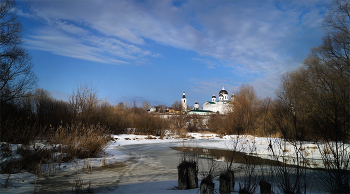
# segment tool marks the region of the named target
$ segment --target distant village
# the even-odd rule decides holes
[[[200,115],[225,114],[232,109],[232,105],[231,107],[229,102],[234,101],[234,94],[232,94],[230,98],[229,95],[225,88],[223,87],[219,92],[218,96],[218,100],[214,93],[212,97],[211,96],[211,101],[207,101],[203,104],[203,108],[201,110],[199,107],[199,103],[196,101],[193,107],[193,109],[189,110],[189,106],[188,106],[186,97],[184,91],[181,100],[181,108],[176,110],[174,107],[167,107],[163,105],[158,106],[154,106],[147,110],[149,113],[170,114],[179,114],[196,115]]]

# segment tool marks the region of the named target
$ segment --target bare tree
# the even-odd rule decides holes
[[[225,122],[226,126],[227,132],[231,134],[237,134],[239,135],[244,134],[253,133],[255,123],[256,119],[256,110],[258,99],[255,92],[254,87],[248,84],[246,85],[242,84],[239,89],[235,96],[235,101],[231,102],[233,107],[232,111],[227,114]]]
[[[92,83],[89,87],[86,83],[83,85],[81,84],[77,85],[77,89],[71,94],[69,98],[69,102],[71,105],[77,117],[82,120],[84,124],[93,121],[91,120],[98,104],[99,100],[98,101],[97,91],[92,85]]]
[[[15,102],[19,98],[24,96],[25,92],[33,87],[36,83],[37,79],[32,70],[31,58],[26,49],[21,45],[22,41],[22,36],[24,32],[23,27],[19,20],[17,19],[15,9],[14,7],[15,5],[14,1],[10,0],[1,0],[0,5],[0,58],[1,56],[0,64],[1,68],[0,73],[0,85],[1,107],[10,102]]]
[[[175,110],[173,111],[181,111],[182,110],[182,106],[180,101],[174,101],[173,106],[172,104],[172,108]]]
[[[143,101],[142,104],[142,108],[147,111],[150,107],[152,105],[147,101]]]
[[[349,124],[350,114],[349,105],[350,101],[349,72],[345,69],[350,65],[345,65],[341,58],[336,59],[332,57],[327,59],[326,53],[336,52],[331,50],[327,51],[325,47],[321,46],[313,50],[313,54],[309,56],[305,63],[307,66],[311,85],[309,93],[313,102],[311,104],[312,112],[309,114],[312,119],[312,127],[322,142],[318,142],[318,147],[322,157],[324,165],[326,169],[326,173],[317,173],[322,184],[332,193],[337,193],[342,192],[346,193],[350,191],[349,182],[349,175],[347,171],[349,170],[350,158],[346,143],[349,139]]]
[[[278,92],[278,103],[276,103],[274,115],[276,124],[281,130],[284,137],[297,149],[303,147],[300,145],[292,144],[306,136],[305,129],[313,129],[313,139],[316,134],[317,138],[318,147],[322,157],[324,166],[326,171],[322,172],[315,171],[318,178],[330,193],[347,193],[350,191],[348,170],[349,170],[350,159],[346,144],[350,139],[350,32],[350,2],[345,0],[334,0],[331,5],[330,10],[324,21],[323,25],[327,35],[323,38],[323,42],[320,46],[311,49],[311,52],[304,62],[304,66],[296,71],[288,73],[282,79],[282,87]]]
[[[221,134],[225,133],[227,131],[224,131],[224,124],[223,119],[224,121],[223,117],[225,116],[218,114],[212,114],[214,115],[210,115],[208,119],[208,125],[207,123],[208,129],[209,131]]]
[[[36,90],[28,92],[24,98],[21,98],[21,104],[20,109],[26,112],[28,122],[31,118],[39,126],[43,128],[48,128],[49,126],[56,127],[64,123],[71,123],[72,110],[70,104],[67,102],[55,99],[49,92],[41,88],[37,88]]]

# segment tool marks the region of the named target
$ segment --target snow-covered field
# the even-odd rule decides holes
[[[32,174],[24,171],[14,174],[0,174],[0,193],[33,193],[35,188],[40,193],[71,193],[76,180],[82,180],[86,190],[90,181],[94,193],[197,193],[198,189],[190,190],[177,190],[177,172],[176,168],[179,161],[178,151],[170,149],[170,147],[179,146],[234,150],[251,154],[255,154],[263,158],[271,159],[272,150],[277,153],[286,157],[294,157],[294,149],[292,145],[277,138],[273,138],[246,136],[221,136],[214,134],[188,133],[188,138],[181,139],[171,135],[167,135],[162,139],[152,136],[126,134],[118,135],[113,135],[114,141],[110,142],[103,155],[98,158],[94,158],[79,160],[54,166],[57,172],[52,172],[50,176],[42,177],[36,177]],[[318,167],[322,166],[321,157],[316,145],[310,142],[303,142],[303,151],[305,158],[310,159],[310,167]],[[9,144],[12,152],[12,158],[22,157],[16,151],[18,145]],[[10,158],[1,156],[0,163]],[[102,167],[103,162],[107,163],[107,167]],[[8,179],[7,188],[4,188],[5,183]]]

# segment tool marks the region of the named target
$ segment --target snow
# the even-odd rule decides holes
[[[234,150],[257,155],[260,157],[269,159],[273,158],[271,148],[277,151],[287,157],[295,157],[293,145],[278,138],[272,138],[248,136],[240,136],[232,135],[220,136],[216,134],[206,133],[189,133],[187,138],[179,138],[175,135],[168,134],[162,138],[153,136],[128,134],[112,135],[114,139],[110,142],[105,151],[105,154],[98,158],[78,159],[68,163],[61,163],[58,172],[46,177],[37,177],[30,173],[26,172],[22,172],[10,175],[7,189],[4,188],[5,182],[9,175],[7,174],[0,174],[0,193],[33,193],[35,182],[44,191],[51,188],[49,184],[45,186],[45,181],[50,181],[54,183],[55,180],[59,181],[64,179],[62,185],[66,184],[67,191],[54,190],[53,192],[71,192],[72,184],[75,178],[63,178],[66,177],[75,177],[79,175],[80,178],[84,179],[85,183],[89,180],[94,184],[94,193],[193,193],[197,193],[199,189],[185,190],[177,190],[177,175],[175,170],[164,168],[165,175],[155,175],[151,178],[146,176],[141,179],[131,172],[129,168],[133,168],[137,171],[145,170],[144,174],[153,169],[160,166],[159,159],[149,158],[143,158],[135,154],[129,153],[118,148],[127,148],[131,146],[137,147],[147,145],[156,148],[161,145],[170,147],[174,145],[218,149]],[[322,165],[321,156],[315,143],[310,142],[302,142],[305,154],[305,158],[312,160],[316,163],[315,167],[319,167]],[[108,165],[115,164],[121,166],[112,174],[108,168],[102,170],[101,168],[104,159]],[[22,145],[8,144],[12,153],[12,158],[17,158],[22,157],[15,151]],[[6,157],[0,156],[0,163],[11,158]],[[92,173],[85,173],[88,166],[93,168]],[[130,182],[119,182],[122,176],[126,180],[130,180]],[[282,152],[281,146],[288,152]],[[50,167],[43,165],[43,169]],[[150,169],[141,169],[146,166]],[[38,143],[37,146],[45,146]],[[349,152],[349,146],[347,145],[347,149]],[[268,145],[272,142],[272,146]]]

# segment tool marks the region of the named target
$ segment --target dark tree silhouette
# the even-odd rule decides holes
[[[33,66],[31,62],[31,58],[26,49],[21,45],[22,41],[22,36],[24,32],[23,26],[16,16],[15,7],[15,2],[11,0],[1,0],[0,5],[0,58],[1,56],[0,64],[1,68],[0,73],[0,85],[1,107],[3,107],[7,104],[14,103],[20,98],[24,96],[26,91],[32,88],[36,83],[37,79],[32,70]]]

